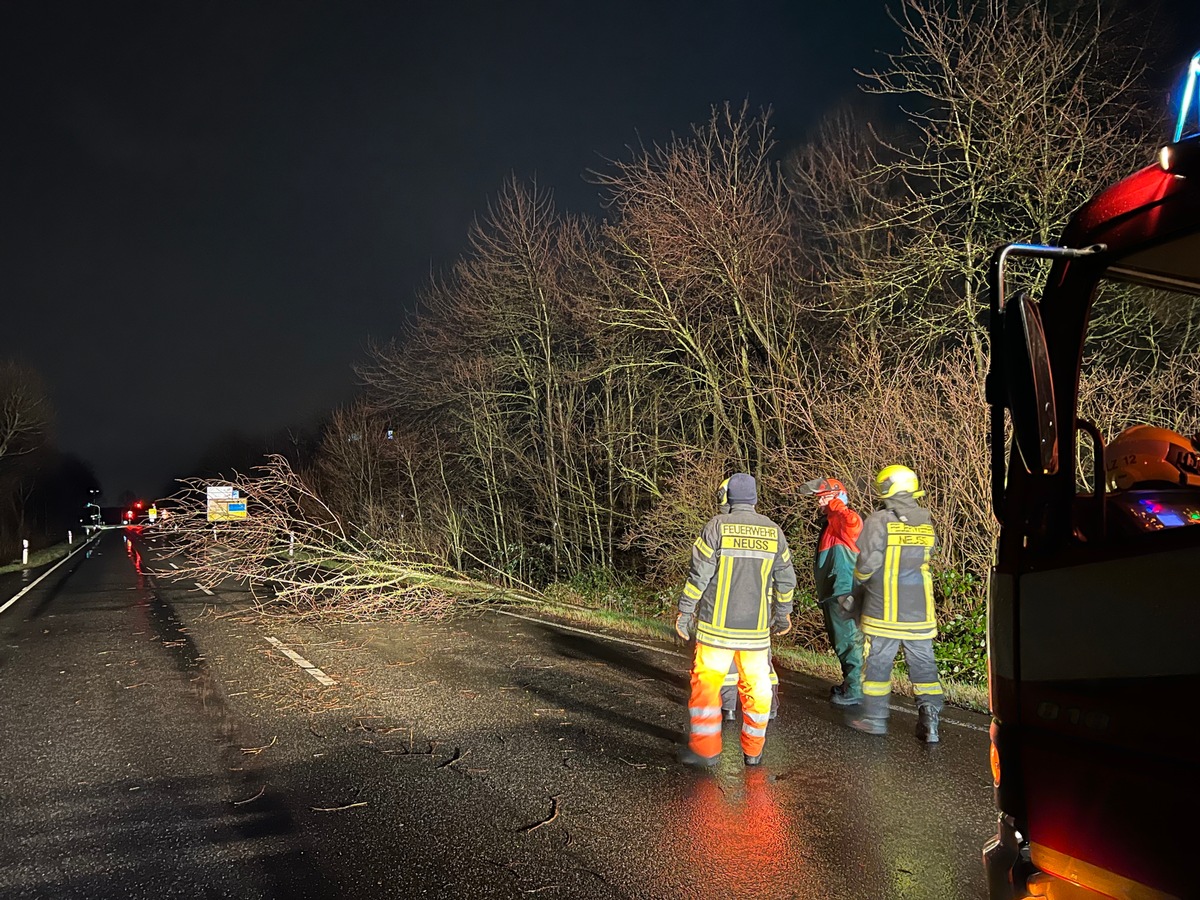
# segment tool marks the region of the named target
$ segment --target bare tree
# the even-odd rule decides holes
[[[877,138],[861,171],[836,178],[831,189],[838,190],[849,177],[859,190],[842,190],[831,243],[830,277],[841,282],[832,289],[870,318],[901,326],[924,348],[966,343],[982,354],[982,329],[978,321],[988,259],[995,246],[1011,240],[1054,241],[1072,211],[1100,185],[1125,175],[1143,155],[1148,125],[1139,89],[1144,69],[1138,20],[1119,18],[1112,4],[1077,2],[1047,5],[1010,3],[1006,0],[904,0],[894,17],[905,44],[880,70],[866,73],[866,91],[896,99],[906,114],[908,128]],[[857,166],[864,159],[861,150],[851,160]],[[857,223],[868,235],[851,235]],[[805,186],[823,192],[811,177]]]
[[[640,349],[637,358],[661,380],[672,380],[688,390],[680,405],[694,410],[685,439],[704,436],[706,446],[726,445],[743,466],[757,472],[763,449],[780,438],[771,398],[779,379],[792,369],[794,354],[806,351],[799,333],[803,298],[793,292],[796,249],[791,240],[787,194],[771,155],[774,147],[767,114],[757,117],[728,106],[714,109],[709,121],[686,137],[646,149],[594,177],[607,190],[618,217],[604,232],[613,249],[613,305],[604,311],[605,321]]]
[[[47,439],[51,418],[51,406],[40,376],[32,370],[12,360],[0,361],[0,461],[31,452],[44,444]]]

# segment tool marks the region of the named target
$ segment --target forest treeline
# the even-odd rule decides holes
[[[303,474],[334,516],[372,539],[420,549],[452,569],[538,587],[562,581],[608,585],[626,577],[658,589],[663,610],[672,604],[697,530],[714,511],[714,489],[731,471],[749,471],[760,480],[761,509],[780,521],[797,549],[811,546],[815,511],[797,487],[817,475],[843,478],[863,511],[873,506],[868,484],[879,467],[902,462],[920,474],[941,539],[937,583],[943,627],[975,645],[994,533],[986,440],[986,268],[993,249],[1009,241],[1054,242],[1071,212],[1097,189],[1150,162],[1170,111],[1147,87],[1149,33],[1114,4],[1035,4],[909,0],[895,14],[901,49],[863,77],[864,103],[832,110],[803,146],[783,147],[774,142],[770,112],[719,104],[691,133],[632,150],[589,175],[604,198],[605,216],[596,219],[558,210],[548,186],[515,180],[504,185],[472,228],[468,252],[424,291],[413,325],[357,367],[364,386],[360,399],[333,414]],[[1171,399],[1170,416],[1195,419],[1195,392],[1180,393],[1188,367],[1163,367],[1158,349],[1179,322],[1155,318],[1117,296],[1103,312],[1099,372],[1135,367]],[[1118,429],[1124,380],[1109,376],[1086,383],[1087,408],[1107,435]],[[1039,270],[1016,268],[1017,280],[1036,288]]]

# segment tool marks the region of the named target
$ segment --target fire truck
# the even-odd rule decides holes
[[[1117,434],[1106,434],[1081,410],[1081,389],[1095,360],[1121,357],[1088,354],[1089,331],[1099,327],[1101,304],[1118,299],[1124,310],[1143,310],[1147,324],[1184,320],[1200,306],[1200,133],[1185,127],[1194,117],[1200,53],[1191,60],[1174,140],[1162,147],[1156,162],[1099,193],[1073,214],[1057,246],[1010,244],[995,251],[990,270],[990,359],[986,394],[991,413],[991,490],[999,531],[988,596],[988,652],[992,771],[998,817],[997,833],[982,850],[990,898],[1200,898],[1200,859],[1191,855],[1189,834],[1200,811],[1200,489],[1194,443],[1185,439],[1161,461],[1180,477],[1147,485],[1114,484],[1111,467],[1137,462],[1136,455],[1114,458]],[[1008,284],[1030,256],[1049,268],[1039,302]],[[1125,410],[1122,427],[1169,413],[1147,393],[1140,409]],[[1113,377],[1134,377],[1136,361]]]

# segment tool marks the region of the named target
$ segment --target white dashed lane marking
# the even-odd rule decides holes
[[[336,681],[303,657],[286,647],[275,637],[267,636],[266,640],[278,649],[286,656],[303,669],[322,685],[331,686],[336,685]]]

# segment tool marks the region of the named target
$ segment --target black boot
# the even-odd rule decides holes
[[[831,692],[830,702],[833,706],[843,708],[855,707],[861,704],[863,700],[863,695],[860,687],[856,688],[852,687],[847,684],[843,684]]]
[[[849,727],[864,733],[874,735],[883,735],[887,733],[888,713],[888,697],[869,696],[864,697],[861,706],[852,712],[846,723]]]
[[[758,755],[752,756],[744,754],[744,764],[749,767],[756,766],[761,764],[763,754],[760,752]]]
[[[684,744],[679,747],[677,751],[677,757],[680,762],[686,765],[701,769],[705,769],[713,767],[717,765],[719,761],[719,757],[715,756],[711,757],[705,757],[692,750],[688,745]]]
[[[862,717],[860,718],[849,718],[846,723],[847,725],[855,730],[872,735],[885,735],[887,732],[887,724],[886,720],[868,717]]]
[[[935,743],[939,742],[938,725],[939,711],[930,704],[921,704],[918,708],[918,720],[916,728],[917,739],[926,743]]]

